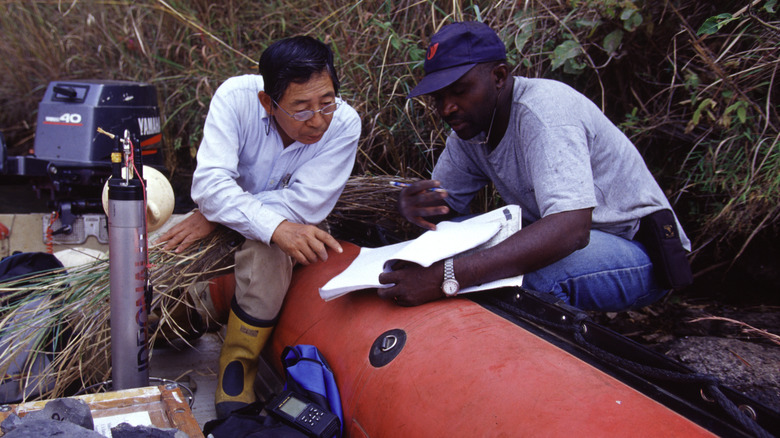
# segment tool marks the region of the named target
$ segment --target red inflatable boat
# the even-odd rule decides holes
[[[277,358],[286,345],[315,344],[329,362],[337,379],[342,401],[345,437],[418,437],[621,436],[694,437],[715,435],[703,427],[557,345],[466,298],[447,299],[412,308],[404,308],[379,299],[374,291],[358,291],[325,303],[319,296],[317,289],[349,265],[359,251],[359,247],[343,242],[344,254],[331,253],[329,261],[297,269],[270,346]]]

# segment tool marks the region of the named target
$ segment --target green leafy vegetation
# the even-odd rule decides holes
[[[405,96],[421,76],[427,37],[449,21],[478,19],[491,25],[505,41],[515,74],[563,80],[587,95],[633,139],[676,208],[694,244],[694,260],[700,257],[707,266],[732,263],[761,235],[776,239],[780,213],[780,159],[778,107],[780,27],[776,0],[742,2],[613,0],[448,1],[423,0],[381,1],[228,0],[221,2],[201,0],[103,0],[60,2],[29,0],[6,0],[0,3],[0,25],[5,30],[0,52],[2,114],[0,126],[13,153],[24,153],[33,146],[36,107],[48,82],[58,79],[102,78],[150,82],[157,86],[164,125],[168,166],[174,178],[186,180],[192,170],[210,97],[221,82],[232,75],[256,72],[256,58],[271,41],[296,34],[308,34],[332,44],[343,81],[342,96],[361,114],[364,128],[354,174],[427,178],[445,142],[446,130],[425,98],[407,100]],[[497,201],[492,193],[486,193],[486,205]]]

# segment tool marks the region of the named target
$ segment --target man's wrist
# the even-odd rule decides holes
[[[443,268],[443,280],[441,288],[446,297],[452,297],[456,296],[460,289],[460,286],[455,276],[454,266],[454,262],[453,258],[449,258],[444,261]]]

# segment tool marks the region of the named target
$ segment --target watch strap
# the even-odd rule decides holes
[[[442,284],[442,290],[447,297],[453,297],[457,295],[461,287],[455,277],[454,270],[454,265],[453,258],[449,258],[444,261],[444,278]]]
[[[454,262],[453,258],[449,258],[445,260],[444,265],[444,280],[453,280],[455,279],[454,270]]]

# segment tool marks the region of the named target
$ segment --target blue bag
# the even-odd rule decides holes
[[[343,433],[343,417],[340,396],[332,370],[315,346],[308,345],[297,345],[293,347],[286,347],[281,356],[282,365],[285,370],[285,382],[284,389],[296,392],[339,418],[341,429],[334,437],[341,437]],[[266,401],[258,401],[233,412],[227,418],[213,420],[206,423],[203,430],[205,436],[211,435],[216,438],[306,438],[305,434],[271,416],[261,415],[266,405]]]
[[[332,369],[316,347],[311,345],[300,344],[292,347],[286,347],[281,356],[283,366],[285,370],[285,389],[300,393],[313,402],[327,409],[339,418],[342,435],[344,422],[340,396]]]

